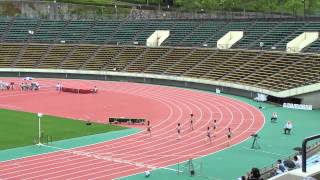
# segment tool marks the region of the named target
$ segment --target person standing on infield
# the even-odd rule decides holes
[[[271,118],[271,123],[273,123],[277,122],[278,116],[276,112],[273,112]]]

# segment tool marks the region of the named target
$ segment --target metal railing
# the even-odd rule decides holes
[[[315,135],[304,139],[302,145],[302,172],[306,172],[306,164],[307,148],[307,143],[312,140],[317,139],[319,139],[320,138],[320,134],[316,135]]]
[[[265,178],[270,178],[276,175],[276,174],[271,173],[274,172],[276,168],[277,167],[275,163],[272,164],[262,168],[260,168],[261,175]],[[308,154],[308,156],[311,156],[318,152],[320,148],[320,141],[318,141],[309,146],[306,146],[306,154]],[[293,160],[293,157],[302,153],[303,152],[299,151],[293,154],[287,156],[289,157],[284,158],[284,160]],[[303,149],[302,147],[301,150]]]

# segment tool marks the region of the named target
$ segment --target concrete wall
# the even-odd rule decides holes
[[[230,31],[222,37],[217,41],[217,48],[220,49],[229,49],[237,42],[243,37],[243,31]]]
[[[309,104],[313,105],[314,108],[320,108],[320,91],[316,91],[318,92],[314,92],[301,95],[295,97],[302,99],[301,105],[302,104]]]
[[[162,43],[163,42],[169,37],[170,33],[170,31],[168,30],[156,30],[146,41],[146,45],[148,46],[155,47],[160,46]]]
[[[23,1],[14,0],[10,1],[0,1],[0,15],[4,16],[15,17],[22,17],[33,18],[63,20],[83,20],[106,19],[111,19],[126,18],[130,12],[131,8],[118,8],[117,11],[113,5],[107,6],[99,6],[87,5],[64,3],[54,3],[54,1]],[[124,9],[127,12],[123,13]]]
[[[287,48],[286,48],[288,53],[298,53],[304,48],[308,46],[319,38],[319,32],[305,32],[301,34],[300,35],[289,42],[286,44]]]

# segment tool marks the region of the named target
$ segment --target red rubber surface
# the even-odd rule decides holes
[[[233,134],[231,145],[237,144],[246,139],[259,130],[264,125],[264,118],[261,112],[254,107],[233,99],[209,93],[169,87],[131,83],[116,82],[73,80],[58,80],[36,79],[43,87],[37,92],[15,90],[11,91],[2,91],[0,97],[0,108],[14,109],[80,119],[89,119],[93,121],[106,122],[107,117],[130,117],[145,118],[151,121],[152,127],[152,137],[143,132],[111,141],[78,148],[67,151],[62,151],[4,162],[0,162],[0,179],[112,179],[142,172],[151,168],[160,168],[186,160],[216,152],[228,147],[226,134],[229,126],[232,130]],[[58,81],[65,85],[77,87],[90,87],[97,86],[99,90],[98,94],[83,94],[59,93],[55,91],[55,85]],[[206,128],[212,124],[213,119],[218,120],[218,128],[211,144],[206,142]],[[195,117],[195,131],[190,130],[189,119],[191,111]],[[179,121],[182,125],[182,138],[177,140],[176,126]],[[135,126],[141,128],[146,129],[142,126]]]

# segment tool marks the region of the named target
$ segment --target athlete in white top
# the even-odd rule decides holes
[[[272,113],[271,122],[276,122],[278,117],[277,113],[275,112]]]
[[[213,137],[215,137],[217,126],[217,120],[214,120],[212,125],[213,131]]]
[[[207,141],[209,141],[211,145],[212,141],[211,136],[210,128],[208,125],[207,130],[207,135],[206,133],[207,138]]]
[[[287,121],[287,122],[284,127],[284,134],[289,134],[290,136],[291,131],[293,126],[291,121]]]
[[[57,83],[56,88],[56,90],[60,92],[61,90],[61,84],[59,83]]]

